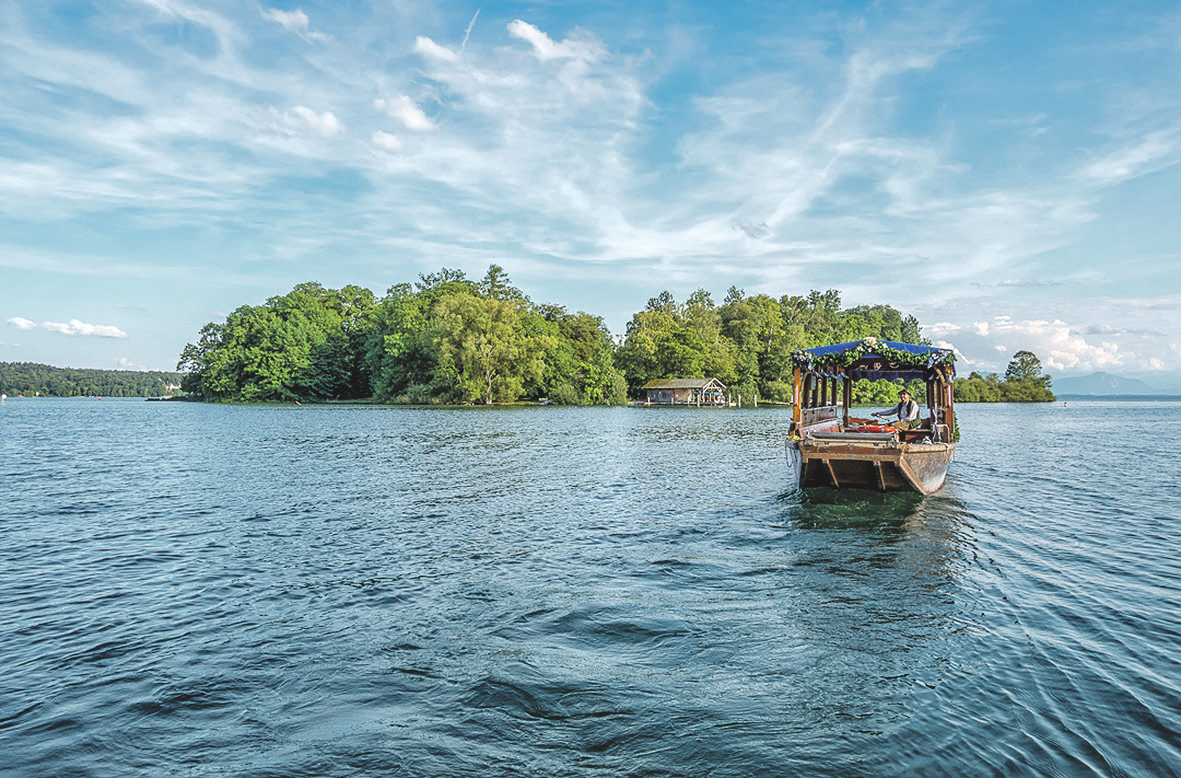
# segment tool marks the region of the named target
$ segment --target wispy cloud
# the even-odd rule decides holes
[[[395,135],[379,130],[373,132],[371,138],[373,144],[380,149],[387,152],[397,152],[403,150],[403,144]]]
[[[109,338],[127,338],[127,334],[114,325],[97,325],[86,323],[76,319],[72,319],[67,323],[62,323],[46,321],[38,325],[33,321],[20,317],[12,317],[6,321],[11,325],[22,330],[30,330],[38,328],[71,336],[89,336]]]
[[[277,23],[285,29],[308,41],[324,42],[329,40],[328,35],[310,30],[310,21],[307,15],[301,10],[285,11],[277,9],[261,9],[262,17]]]
[[[398,120],[408,130],[423,132],[435,129],[435,123],[409,96],[401,95],[391,98],[379,98],[374,101],[374,108]]]
[[[1181,126],[1167,131],[1155,131],[1139,137],[1134,137],[1084,167],[1081,174],[1083,179],[1097,186],[1107,187],[1181,163]]]
[[[341,134],[345,131],[345,125],[330,111],[319,113],[312,109],[305,106],[299,105],[288,111],[280,111],[272,107],[269,112],[273,120],[272,126],[278,131],[290,134],[301,135],[311,135],[326,138]]]
[[[538,59],[543,62],[554,60],[574,60],[586,63],[594,62],[605,57],[605,50],[601,43],[592,36],[583,34],[556,42],[536,26],[517,18],[509,23],[507,29],[511,36],[529,43]]]
[[[464,37],[460,47],[461,52],[465,50],[480,13],[478,8],[465,30]]]

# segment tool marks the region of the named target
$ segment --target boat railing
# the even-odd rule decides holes
[[[892,444],[898,442],[898,434],[886,432],[857,432],[835,431],[818,431],[809,433],[808,440],[816,442],[843,442]]]
[[[839,419],[843,410],[841,406],[835,405],[801,408],[801,415],[800,426],[805,428],[815,425],[833,421]]]

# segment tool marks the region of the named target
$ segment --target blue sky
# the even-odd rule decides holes
[[[928,338],[957,348],[960,372],[1002,370],[1017,349],[1033,350],[1055,377],[1109,371],[1181,390],[1181,218],[1181,7],[1175,2],[671,2],[556,2],[506,3],[352,0],[292,4],[226,0],[0,0],[0,359],[66,366],[170,370],[204,323],[312,280],[333,288],[356,283],[377,292],[448,266],[478,279],[495,262],[533,299],[600,315],[617,335],[650,298],[667,288],[680,300],[702,287],[720,303],[730,286],[777,296],[838,288],[846,305],[885,303],[918,317]]]

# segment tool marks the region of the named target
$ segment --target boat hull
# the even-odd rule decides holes
[[[795,471],[801,488],[821,486],[840,488],[857,488],[881,491],[910,491],[929,495],[942,487],[948,467],[954,458],[956,443],[922,443],[827,441],[807,440],[788,440],[788,460]]]

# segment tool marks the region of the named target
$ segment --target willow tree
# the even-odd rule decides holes
[[[540,382],[544,366],[543,355],[548,345],[523,330],[520,306],[506,300],[464,295],[450,295],[440,299],[433,311],[433,322],[428,332],[437,359],[436,380],[453,387],[454,399],[461,402],[481,401],[488,406],[498,401],[509,402],[518,399],[528,377]]]

